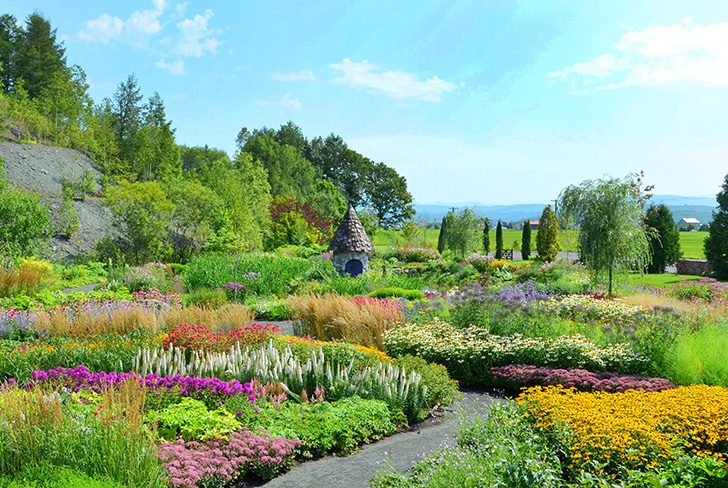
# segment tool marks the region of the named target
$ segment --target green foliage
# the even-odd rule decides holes
[[[415,212],[412,202],[412,196],[407,189],[406,179],[400,175],[392,168],[382,163],[372,165],[366,176],[366,190],[368,203],[374,210],[381,226],[385,227],[391,227],[413,216]]]
[[[105,477],[93,478],[80,471],[64,466],[57,466],[49,464],[43,464],[39,465],[24,465],[22,469],[13,476],[0,477],[0,488],[123,488],[124,485]]]
[[[13,75],[12,86],[22,86],[27,92],[29,97],[33,99],[41,97],[52,83],[54,74],[65,67],[65,49],[62,44],[56,41],[56,30],[51,28],[50,22],[38,13],[31,13],[26,20],[25,27],[19,31],[16,39],[12,70]]]
[[[723,280],[728,280],[728,175],[726,175],[721,191],[717,194],[718,210],[713,212],[711,223],[709,225],[709,234],[704,243],[705,256],[713,268],[716,278]]]
[[[644,200],[639,176],[631,175],[624,179],[608,178],[597,180],[586,180],[578,186],[570,186],[563,190],[559,197],[559,211],[580,226],[579,240],[581,257],[596,279],[600,279],[606,271],[610,297],[613,293],[613,275],[616,270],[633,268],[644,269],[649,261],[649,245],[645,230],[642,226],[642,208]]]
[[[380,229],[378,221],[376,215],[372,212],[365,208],[364,210],[356,213],[367,235],[373,243],[375,237],[378,233]]]
[[[186,263],[195,255],[208,249],[215,232],[215,223],[224,204],[221,198],[212,190],[193,179],[174,179],[166,182],[165,191],[169,200],[174,206],[174,210],[171,216],[170,231],[168,238],[173,253],[176,260],[182,263]]]
[[[234,431],[240,427],[235,416],[223,408],[210,411],[204,402],[188,397],[182,397],[179,402],[168,406],[151,416],[153,421],[158,423],[158,434],[160,438],[169,441],[180,439],[187,441],[197,441],[204,440],[210,437],[218,437]]]
[[[378,288],[369,293],[369,297],[378,298],[403,297],[409,300],[415,300],[424,298],[425,294],[420,290],[410,290],[397,287],[387,287],[385,288]]]
[[[155,180],[143,183],[133,183],[123,182],[117,187],[110,188],[107,193],[107,204],[111,209],[114,219],[113,225],[119,233],[118,238],[123,251],[137,264],[148,262],[160,258],[163,250],[163,240],[166,235],[166,228],[175,206],[168,200],[160,185]]]
[[[482,241],[484,253],[487,255],[490,251],[490,221],[487,217],[483,217],[483,232]]]
[[[558,239],[558,221],[555,213],[548,204],[543,211],[539,221],[539,226],[536,239],[537,249],[539,255],[539,259],[543,261],[550,262],[554,261],[558,255],[560,249],[560,245]]]
[[[453,214],[452,220],[447,225],[447,245],[450,250],[462,257],[464,257],[469,253],[477,248],[478,244],[478,239],[477,216],[473,210],[467,207],[456,214]]]
[[[724,319],[693,334],[682,334],[665,353],[665,377],[679,385],[704,384],[721,386],[728,389],[728,365],[725,360],[725,352],[728,345],[728,323]]]
[[[531,249],[531,227],[529,221],[525,221],[523,225],[522,237],[521,244],[521,251],[522,259],[527,261],[530,259]]]
[[[648,234],[648,238],[651,260],[647,267],[647,273],[665,273],[665,269],[668,264],[673,264],[682,257],[682,253],[680,249],[680,235],[674,223],[673,216],[668,207],[664,204],[656,205],[650,205],[643,220],[646,229],[655,229]]]
[[[452,380],[449,375],[446,368],[440,364],[426,361],[416,356],[408,355],[397,358],[397,364],[409,371],[414,371],[422,377],[421,383],[427,386],[426,405],[447,405],[461,398],[461,396],[458,383]]]
[[[254,294],[283,296],[292,292],[308,277],[321,278],[332,274],[332,264],[327,261],[320,261],[316,262],[295,257],[251,253],[226,256],[210,254],[196,257],[190,262],[184,276],[185,283],[188,290],[195,290],[199,288],[221,288],[226,282],[242,282],[243,277],[249,273],[259,273],[261,277],[245,284],[249,291]]]
[[[46,239],[50,233],[50,221],[47,209],[41,204],[38,197],[13,188],[9,185],[2,170],[3,162],[0,158],[0,223],[0,255],[5,257],[18,256],[31,256],[42,250]]]
[[[447,242],[448,228],[452,221],[454,217],[454,212],[449,212],[443,216],[440,228],[440,232],[438,236],[437,247],[439,253],[443,254],[447,246]]]
[[[522,409],[512,404],[496,404],[489,405],[487,412],[463,410],[459,427],[455,433],[456,445],[444,448],[416,464],[409,472],[409,478],[395,471],[381,474],[369,482],[373,488],[443,488],[455,486],[470,487],[503,487],[524,488],[561,486],[561,465],[556,453],[548,446],[546,439],[536,433],[528,421],[523,418]]]
[[[78,231],[79,226],[79,222],[76,209],[74,207],[73,201],[69,191],[64,191],[63,194],[62,202],[57,219],[58,219],[57,229],[66,239],[70,239],[72,235]]]
[[[341,399],[334,403],[318,402],[303,404],[287,401],[276,407],[270,403],[255,403],[260,412],[254,413],[250,405],[241,404],[241,421],[249,427],[264,429],[273,437],[299,438],[303,444],[297,449],[302,456],[309,457],[331,453],[353,453],[360,444],[380,439],[395,432],[396,428],[386,403],[378,400],[364,399],[356,396]],[[227,408],[234,409],[234,405],[229,404]]]
[[[503,232],[501,220],[499,220],[497,224],[496,231],[496,243],[495,258],[500,259],[502,258],[504,246],[503,241]]]

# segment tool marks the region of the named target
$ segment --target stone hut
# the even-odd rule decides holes
[[[342,275],[348,275],[354,277],[367,272],[369,267],[369,253],[375,250],[358,217],[354,207],[350,204],[335,233],[327,250],[333,252],[333,267]]]

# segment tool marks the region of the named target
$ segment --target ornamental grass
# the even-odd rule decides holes
[[[564,465],[572,472],[591,470],[595,464],[601,466],[600,470],[616,476],[623,469],[653,470],[684,455],[710,456],[724,462],[728,451],[728,389],[695,385],[657,392],[631,390],[621,393],[585,393],[553,386],[528,388],[516,401],[524,405],[537,430],[546,434],[556,445],[557,452],[562,452]]]
[[[205,326],[212,330],[228,331],[247,325],[255,318],[253,313],[248,307],[237,304],[231,304],[217,310],[195,306],[180,308],[168,305],[150,305],[130,302],[100,304],[89,304],[74,310],[61,308],[36,313],[34,322],[37,329],[46,332],[51,336],[127,334],[138,329],[150,334],[158,334],[169,331],[181,323],[190,323]]]
[[[128,487],[164,487],[167,483],[167,476],[155,458],[155,435],[143,425],[146,390],[139,382],[129,381],[117,387],[111,387],[102,392],[97,404],[84,404],[65,393],[37,386],[27,390],[20,390],[10,386],[0,393],[0,475],[12,475],[26,466],[36,466],[46,463],[61,466],[71,466],[91,476],[108,477]]]
[[[314,294],[300,296],[293,296],[289,298],[289,306],[294,316],[301,321],[302,333],[320,340],[341,340],[379,349],[384,350],[382,335],[389,328],[404,321],[404,315],[401,305],[398,301],[391,301],[367,297],[359,297],[349,298],[333,294],[318,295]]]
[[[0,266],[0,298],[8,297],[24,293],[28,295],[32,295],[44,287],[49,286],[54,279],[53,275],[52,266],[48,263],[43,261],[25,260],[17,269],[5,269]]]

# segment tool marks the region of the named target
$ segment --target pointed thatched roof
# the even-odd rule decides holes
[[[341,221],[327,250],[337,252],[373,252],[374,248],[364,228],[359,219],[353,206],[349,205],[348,209]]]

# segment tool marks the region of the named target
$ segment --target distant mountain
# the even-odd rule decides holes
[[[430,204],[415,204],[416,218],[425,219],[429,222],[440,222],[445,214],[454,207],[458,211],[465,207],[471,208],[480,216],[486,216],[493,222],[500,220],[504,222],[522,222],[526,220],[538,220],[545,205],[541,204],[485,205],[477,202],[453,203],[438,202]],[[702,223],[708,223],[712,217],[712,211],[718,205],[714,197],[689,197],[673,195],[655,195],[650,199],[649,204],[658,204],[663,203],[669,207],[676,222],[683,218],[690,217],[696,218]]]

